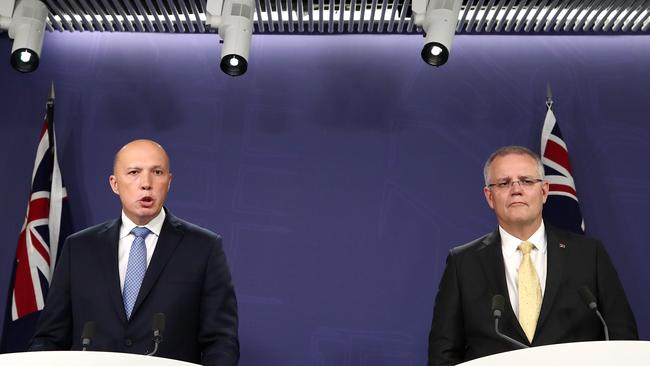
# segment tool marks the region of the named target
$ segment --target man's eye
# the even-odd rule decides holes
[[[128,171],[127,174],[129,175],[133,175],[137,174],[137,171]]]
[[[507,181],[502,181],[504,182],[498,182],[497,185],[499,188],[507,188],[509,186],[509,182]]]
[[[157,170],[153,172],[157,175],[162,175],[163,173],[163,171],[161,170]]]
[[[523,184],[529,186],[535,183],[535,181],[529,178],[524,178],[520,180]]]

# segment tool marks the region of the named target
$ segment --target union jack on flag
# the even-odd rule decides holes
[[[548,198],[544,206],[543,215],[545,222],[564,229],[578,233],[584,233],[585,227],[580,208],[574,181],[567,147],[552,109],[553,102],[549,98],[547,111],[541,135],[541,156],[545,172],[545,177],[550,186]]]
[[[34,331],[38,312],[43,309],[47,293],[58,256],[60,245],[70,232],[70,218],[67,203],[67,195],[59,166],[52,120],[53,116],[53,91],[52,91],[44,124],[41,130],[32,175],[32,184],[24,222],[18,240],[14,270],[10,287],[1,348],[2,352],[24,351]]]

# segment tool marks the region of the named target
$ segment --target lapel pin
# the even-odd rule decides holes
[[[563,249],[566,248],[566,244],[562,243],[559,243],[559,247]]]

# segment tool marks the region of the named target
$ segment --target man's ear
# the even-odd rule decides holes
[[[109,183],[112,190],[115,194],[119,195],[119,191],[116,177],[114,175],[110,175],[109,178]]]
[[[483,190],[485,197],[486,201],[491,209],[494,209],[493,194],[491,190],[487,187],[484,187]]]
[[[541,186],[542,190],[543,198],[543,203],[545,203],[547,199],[550,188],[548,181],[543,181]]]

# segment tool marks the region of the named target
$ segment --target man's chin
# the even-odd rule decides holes
[[[156,216],[160,212],[160,208],[155,208],[151,207],[153,208],[140,208],[136,213],[136,217],[138,222],[133,222],[139,225],[143,225],[147,223]]]

